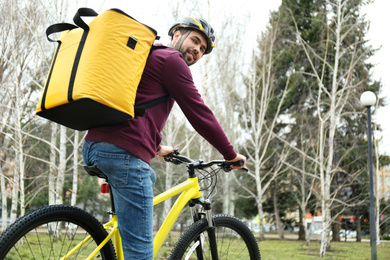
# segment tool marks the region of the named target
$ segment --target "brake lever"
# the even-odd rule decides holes
[[[181,164],[181,161],[174,157],[174,155],[179,155],[180,153],[179,154],[179,150],[180,149],[177,148],[173,149],[173,152],[164,156],[164,160],[167,162],[170,162],[176,164],[176,165]]]

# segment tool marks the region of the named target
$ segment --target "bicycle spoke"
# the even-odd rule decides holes
[[[84,228],[67,221],[50,221],[42,226],[40,223],[31,229],[26,231],[12,247],[4,258],[5,259],[32,259],[36,260],[51,259],[60,259],[72,251],[75,251],[66,259],[86,259],[95,249],[98,244],[94,239],[86,239],[91,236]],[[93,259],[101,259],[101,253],[97,253]],[[81,245],[78,248],[77,245]]]
[[[38,233],[36,229],[34,229],[35,231],[35,235],[39,245],[40,244],[41,244]],[[41,246],[40,251],[41,249],[41,254],[43,257],[43,250]]]
[[[253,235],[245,225],[237,219],[231,216],[223,215],[220,215],[213,217],[216,226],[215,231],[216,241],[218,253],[218,259],[223,260],[235,259],[246,260],[260,260],[258,245]],[[179,240],[171,254],[170,259],[186,259],[190,260],[195,259],[213,259],[210,244],[210,240],[208,236],[208,223],[205,219],[201,219],[193,224]],[[198,243],[199,239],[201,236],[200,243]]]

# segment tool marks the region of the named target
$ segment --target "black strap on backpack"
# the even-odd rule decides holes
[[[145,113],[146,109],[156,106],[156,105],[161,103],[171,98],[171,95],[167,95],[156,99],[149,102],[144,103],[136,106],[134,108],[135,117],[143,117]]]
[[[163,96],[151,101],[138,105],[134,107],[135,117],[137,116],[141,117],[144,116],[146,109],[150,108],[159,104],[171,98],[171,95],[165,95],[167,96]],[[153,51],[157,49],[163,49],[168,48],[167,46],[159,45],[153,45],[150,51],[149,56],[150,56]]]
[[[87,8],[79,8],[74,17],[73,16],[73,21],[74,21],[76,25],[67,23],[62,23],[54,24],[48,27],[46,31],[46,35],[48,40],[51,42],[59,42],[56,40],[52,40],[49,36],[54,33],[58,33],[63,31],[75,29],[80,27],[81,28],[87,31],[89,30],[89,26],[82,20],[81,16],[97,16],[98,14],[93,9]]]

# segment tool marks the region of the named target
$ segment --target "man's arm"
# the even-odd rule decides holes
[[[194,84],[191,73],[188,67],[179,55],[175,54],[167,58],[163,79],[164,85],[173,98],[178,104],[186,117],[197,132],[203,137],[223,155],[225,160],[234,161],[242,160],[246,161],[245,157],[236,153],[223,130],[211,110],[204,103],[202,98]]]

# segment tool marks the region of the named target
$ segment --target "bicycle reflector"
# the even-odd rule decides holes
[[[108,183],[103,183],[101,186],[101,193],[109,193],[110,188]]]

